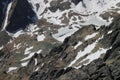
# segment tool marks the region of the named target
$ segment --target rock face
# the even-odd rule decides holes
[[[84,0],[71,0],[74,4],[75,3],[76,6],[80,1],[82,2]]]
[[[70,37],[66,38],[63,43],[58,46],[52,48],[52,50],[47,54],[46,55],[42,53],[35,53],[33,57],[29,60],[29,62],[26,67],[21,67],[13,72],[12,74],[8,74],[5,70],[4,72],[5,69],[2,69],[3,68],[8,68],[3,66],[8,65],[13,65],[13,63],[9,63],[8,59],[9,60],[12,60],[12,57],[17,56],[13,53],[5,53],[1,52],[1,57],[3,58],[0,64],[1,64],[0,69],[1,67],[1,72],[0,70],[2,76],[1,77],[0,76],[1,80],[6,76],[6,78],[5,80],[40,80],[119,80],[120,78],[120,71],[119,69],[120,65],[119,56],[120,58],[119,50],[120,46],[119,45],[120,40],[119,39],[119,26],[118,22],[120,21],[119,15],[113,22],[110,26],[106,27],[102,27],[101,25],[101,28],[97,30],[96,31],[95,26],[91,25],[88,27],[90,28],[86,27],[82,28],[75,33]],[[84,31],[90,32],[97,31],[104,35],[102,39],[99,40],[98,44],[105,48],[108,47],[112,47],[106,51],[108,52],[106,52],[103,56],[98,59],[94,60],[95,61],[90,62],[90,64],[82,66],[78,69],[77,69],[73,67],[77,65],[74,65],[70,67],[66,67],[75,57],[75,51],[74,51],[69,47],[76,45],[78,39],[81,39],[82,41],[82,36],[83,36],[86,34],[88,34]],[[81,46],[84,46],[89,45],[91,42],[92,41],[94,42],[95,38],[93,40],[90,40],[86,42]],[[35,58],[39,62],[36,64]],[[112,31],[112,32],[108,34],[108,33],[111,29]],[[5,59],[8,62],[4,63]],[[79,35],[80,33],[81,35],[81,36]],[[108,40],[109,38],[109,42]],[[11,54],[12,56],[10,56]]]
[[[119,32],[119,27],[117,27],[118,25],[118,23],[120,19],[118,18],[116,19],[115,19],[113,23],[107,28],[104,30],[113,30],[113,32],[109,34],[105,34],[103,39],[100,40],[100,43],[104,45],[106,47],[107,45],[107,47],[111,45],[112,47],[112,48],[108,50],[103,58],[98,58],[100,59],[95,60],[86,66],[82,66],[81,68],[77,69],[70,67],[69,67],[65,69],[53,68],[49,67],[49,70],[47,71],[41,71],[41,70],[37,72],[35,72],[31,75],[30,80],[119,80],[120,78],[120,71],[119,69],[120,65],[120,61],[119,56],[120,58],[119,50],[120,46],[119,45],[120,40],[119,39],[119,33],[116,35],[117,32]],[[52,52],[51,53],[51,54],[56,55],[60,55],[64,54],[65,56],[65,54],[69,55],[71,53],[67,54],[65,51],[66,47],[68,47],[70,44],[70,38],[66,38],[66,39],[62,46],[58,48],[54,48]],[[66,58],[67,58],[67,56],[62,59],[62,60]],[[114,25],[117,25],[115,26],[114,27],[113,29],[113,24]],[[114,36],[114,37],[111,36],[115,35]],[[108,40],[109,38],[109,42]],[[53,64],[55,64],[54,62]],[[67,64],[66,62],[65,64]]]
[[[5,45],[8,41],[9,43],[10,39],[12,39],[8,34],[8,33],[4,31],[1,31],[0,34],[1,39],[0,40],[0,44],[1,42],[0,46]]]
[[[65,11],[63,10],[70,9],[70,7],[71,3],[68,1],[62,3],[62,0],[58,0],[54,1],[54,0],[50,3],[50,8],[49,6],[50,11],[54,12],[58,10]]]
[[[15,32],[21,29],[25,29],[27,25],[31,24],[29,23],[34,23],[38,20],[36,15],[34,11],[32,10],[32,6],[29,4],[27,0],[14,0],[13,3],[12,8],[9,14],[8,23],[6,27],[6,30],[10,32]]]
[[[8,4],[12,1],[10,0],[1,0],[0,3],[0,7],[1,5],[0,10],[0,17],[1,15],[0,20],[0,28],[1,28],[5,17]]]
[[[119,5],[113,7],[110,5],[112,1],[110,0],[110,2],[106,0],[48,0],[12,0],[12,5],[8,14],[7,26],[5,26],[5,31],[4,29],[0,31],[0,80],[120,80],[120,24]],[[94,8],[91,12],[92,6],[87,3],[87,1],[90,3],[94,2],[93,6],[102,7],[100,11]],[[104,2],[106,6],[105,11],[103,10]],[[4,24],[1,16],[0,19],[1,23]],[[113,0],[114,3],[117,3],[117,0]],[[3,10],[3,6],[0,10],[4,11]],[[0,13],[0,16],[5,15]],[[2,0],[1,0],[0,5],[4,6],[1,4]],[[84,3],[86,7],[83,7]],[[110,7],[108,7],[108,2]]]

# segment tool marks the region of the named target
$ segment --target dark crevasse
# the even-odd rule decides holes
[[[27,25],[31,24],[29,23],[33,23],[37,22],[38,19],[35,13],[32,8],[32,7],[27,0],[15,0],[12,5],[13,9],[12,9],[10,14],[9,17],[8,22],[9,20],[9,22],[6,28],[7,31],[12,33],[16,32],[21,29],[25,29]]]
[[[76,6],[80,1],[84,1],[82,0],[72,0],[72,1]]]
[[[2,27],[2,25],[5,17],[8,4],[13,0],[0,0],[0,30]]]

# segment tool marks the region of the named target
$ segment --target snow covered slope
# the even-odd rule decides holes
[[[41,20],[42,19],[46,20],[47,23],[50,23],[55,25],[59,25],[63,26],[62,28],[60,27],[56,27],[62,29],[63,27],[67,27],[63,29],[66,29],[68,26],[73,27],[73,30],[68,30],[66,34],[67,36],[67,33],[71,33],[71,34],[75,32],[77,28],[81,28],[81,26],[86,25],[92,24],[96,25],[96,28],[100,28],[98,26],[106,25],[106,26],[110,24],[112,21],[113,17],[109,16],[108,19],[103,19],[105,18],[101,17],[101,14],[103,14],[107,12],[110,12],[111,15],[113,11],[114,12],[119,13],[119,10],[118,11],[115,9],[120,9],[119,8],[116,4],[120,2],[119,0],[85,0],[81,1],[76,5],[69,0],[35,0],[37,1],[33,0],[29,0],[29,1],[32,5],[33,6],[33,10],[35,11],[38,16],[38,18]],[[51,11],[50,7],[52,7],[53,5],[53,9],[56,8],[57,8],[55,12]],[[59,5],[64,6],[64,10],[60,10]],[[70,6],[69,9],[65,3],[69,3],[70,1]],[[43,26],[45,25],[41,25],[39,26]],[[55,35],[61,34],[59,33]],[[68,36],[70,36],[69,34]],[[65,39],[64,37],[63,39]],[[62,4],[63,3],[65,4]],[[53,35],[54,37],[54,34]]]

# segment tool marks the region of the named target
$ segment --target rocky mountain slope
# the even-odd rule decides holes
[[[119,45],[120,41],[119,36],[120,38],[120,1],[118,0],[1,0],[0,3],[0,43],[0,80],[120,80],[120,57],[119,50],[120,46]]]

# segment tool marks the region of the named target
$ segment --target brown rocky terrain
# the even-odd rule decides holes
[[[88,5],[84,0],[40,0],[31,2],[27,0],[11,0],[6,3],[8,5],[12,1],[12,5],[9,12],[8,17],[7,26],[6,24],[5,29],[1,29],[0,34],[0,80],[120,80],[120,55],[119,51],[120,45],[120,3],[118,3],[113,7],[105,11],[101,12],[89,12]],[[81,6],[82,5],[80,9],[85,8],[88,12],[83,13],[75,10],[74,6],[79,6],[81,2]],[[0,28],[3,28],[3,23],[5,26],[5,18],[4,21],[1,16],[0,20]],[[3,7],[6,7],[1,4],[7,2],[2,0],[0,4]],[[3,14],[0,13],[4,18],[7,13]],[[104,1],[100,4],[104,4]],[[0,11],[4,10],[0,8]],[[97,2],[100,3],[101,0]]]

